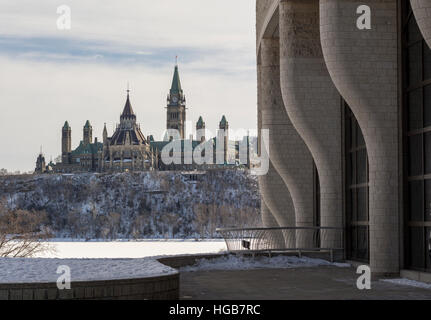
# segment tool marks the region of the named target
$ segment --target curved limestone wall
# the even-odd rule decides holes
[[[267,228],[278,227],[280,227],[279,226],[273,215],[262,199],[261,204],[261,213],[263,226]],[[267,231],[273,243],[274,247],[274,248],[283,249],[289,247],[287,239],[285,240],[284,236],[282,231],[278,230],[269,231],[270,230]]]
[[[285,110],[281,94],[280,84],[279,39],[263,39],[261,47],[260,90],[259,108],[260,112],[262,128],[269,130],[269,155],[273,165],[287,186],[291,196],[295,210],[295,216],[296,226],[311,226],[313,222],[313,161],[310,152],[290,121]],[[280,190],[274,190],[273,196],[284,197]]]
[[[398,200],[398,122],[397,89],[397,0],[372,0],[366,1],[344,0],[320,0],[320,31],[323,53],[331,77],[338,90],[349,105],[358,121],[364,135],[369,157],[369,182],[370,242],[370,265],[374,274],[395,274],[399,272],[399,235]],[[372,14],[371,30],[358,30],[356,23],[358,17],[357,8],[364,4],[370,7]]]
[[[269,161],[269,168],[267,174],[258,177],[260,194],[261,194],[261,212],[263,225],[266,227],[291,226],[295,226],[295,211],[289,191],[284,181],[274,167],[271,161]],[[258,125],[259,133],[262,128],[262,112],[261,108],[263,95],[261,89],[262,82],[258,80]],[[289,237],[291,234],[285,234],[285,242],[287,247],[294,247],[295,236]],[[258,78],[261,79],[261,66],[258,66]],[[260,149],[262,147],[259,139]]]
[[[431,0],[410,0],[411,5],[417,22],[422,33],[429,47],[431,48]]]
[[[295,227],[295,212],[290,194],[283,180],[270,162],[269,170],[267,174],[259,177],[259,188],[263,198],[261,202],[262,212],[262,222],[265,227]],[[284,242],[287,248],[291,248],[295,246],[295,237],[287,231],[285,231],[280,235],[283,240],[283,233],[285,238]],[[275,238],[280,238],[278,234]]]
[[[319,0],[290,0],[280,2],[279,15],[280,37],[281,89],[285,106],[289,117],[311,152],[317,167],[320,180],[321,207],[320,216],[322,226],[342,227],[342,204],[341,121],[340,96],[331,79],[326,66],[321,48],[319,26]]]

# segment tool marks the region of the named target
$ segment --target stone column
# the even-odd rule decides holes
[[[342,227],[342,176],[341,117],[340,96],[332,81],[323,58],[320,40],[319,23],[319,0],[285,0],[280,3],[279,12],[280,47],[281,90],[288,115],[292,123],[305,142],[312,154],[319,174],[320,184],[321,209],[320,216],[321,225],[328,227]],[[340,246],[341,237],[332,231],[323,231],[321,235],[322,247],[329,247]]]
[[[295,211],[289,191],[283,180],[275,169],[271,162],[269,162],[269,169],[266,175],[260,176],[258,178],[259,188],[261,196],[261,213],[263,225],[265,227],[280,227],[295,227]],[[261,66],[258,65],[258,128],[259,134],[258,147],[260,151],[262,147],[261,141],[262,117],[262,113],[260,109],[262,105],[262,94],[261,90],[262,86],[261,77]],[[287,249],[296,247],[295,238],[295,234],[292,235],[292,231],[284,231],[284,243]],[[281,192],[284,197],[278,197]]]
[[[350,106],[363,132],[369,157],[369,182],[370,242],[370,264],[374,276],[379,276],[399,273],[399,227],[398,186],[399,182],[398,145],[397,57],[397,0],[342,0],[320,0],[320,30],[323,53],[330,74],[338,90]],[[370,7],[372,16],[371,29],[360,30],[357,26],[357,8],[362,4]]]
[[[269,129],[269,154],[271,162],[285,183],[291,195],[295,211],[295,216],[296,226],[313,226],[313,160],[307,147],[288,117],[284,106],[280,86],[280,70],[279,47],[279,39],[262,39],[260,57],[261,62],[260,69],[259,107],[262,129]],[[302,232],[297,235],[297,242],[303,241],[312,241]],[[281,197],[286,196],[279,190],[274,190],[274,196]],[[296,244],[301,247],[307,245],[306,243]]]
[[[295,227],[295,212],[290,194],[283,180],[271,163],[267,174],[258,178],[260,192],[262,196],[262,200],[271,213],[273,218],[272,221],[268,216],[262,220],[265,227]],[[291,231],[286,230],[281,232],[281,234],[285,239],[285,244],[287,248],[295,248],[295,234]]]
[[[425,40],[431,49],[431,0],[410,0],[411,5],[417,22]]]
[[[261,216],[264,228],[280,227],[263,199],[261,201]],[[268,240],[270,240],[272,245],[273,245],[273,249],[282,249],[286,248],[284,237],[282,232],[278,230],[274,231],[269,231],[265,233],[267,241]]]

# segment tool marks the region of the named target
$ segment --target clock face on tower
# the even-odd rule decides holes
[[[172,101],[175,103],[177,103],[178,102],[178,98],[177,97],[173,97]]]

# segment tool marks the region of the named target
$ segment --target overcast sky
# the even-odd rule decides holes
[[[214,133],[223,114],[227,117],[231,128],[256,129],[255,15],[255,0],[124,0],[120,1],[94,0],[0,0],[0,168],[25,171],[33,170],[41,144],[47,161],[61,154],[61,127],[67,119],[72,127],[72,147],[76,147],[82,138],[82,126],[89,119],[93,127],[93,137],[102,138],[103,123],[107,122],[108,134],[112,135],[114,125],[119,122],[119,116],[124,106],[128,81],[131,89],[131,101],[144,135],[152,134],[158,139],[166,125],[166,97],[171,84],[176,55],[178,55],[181,81],[187,100],[187,117],[193,127],[201,114],[208,128]],[[71,30],[57,30],[57,6],[68,5],[71,9]]]

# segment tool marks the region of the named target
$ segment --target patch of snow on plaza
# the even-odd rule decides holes
[[[387,279],[381,280],[381,281],[390,283],[398,285],[406,286],[410,286],[420,288],[427,289],[431,290],[431,284],[417,281],[403,278],[399,278],[401,279]]]
[[[152,258],[140,259],[42,259],[36,258],[32,259],[24,258],[0,258],[0,283],[38,283],[55,282],[63,273],[57,274],[57,270],[59,266],[68,266],[70,269],[72,285],[74,281],[92,281],[116,279],[126,279],[143,278],[159,276],[178,273],[176,270],[162,264]]]
[[[254,257],[256,258],[232,255],[228,255],[213,259],[200,259],[195,265],[182,268],[180,270],[184,272],[191,272],[209,270],[239,270],[262,269],[273,269],[296,268],[327,266],[346,267],[351,267],[351,265],[346,263],[332,263],[325,260],[305,257],[286,256],[268,257]]]
[[[153,240],[131,241],[62,241],[58,242],[57,240],[48,243],[53,250],[37,254],[34,258],[48,258],[77,259],[88,258],[92,259],[97,258],[108,258],[112,259],[123,258],[141,258],[153,256],[188,254],[204,254],[226,252],[226,246],[224,240],[207,240],[203,241],[185,240]]]

